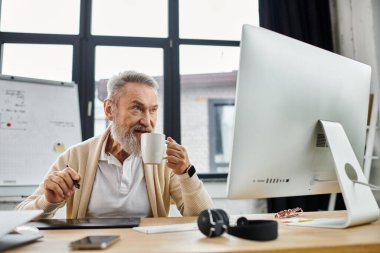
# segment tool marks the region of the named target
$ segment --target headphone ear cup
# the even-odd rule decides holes
[[[209,236],[211,227],[212,225],[211,226],[208,210],[210,209],[205,209],[207,210],[204,210],[199,214],[197,222],[199,230],[206,236]]]
[[[206,236],[209,237],[216,237],[222,235],[225,230],[226,226],[228,226],[228,217],[226,213],[222,210],[218,209],[208,209],[204,210],[199,214],[197,222],[199,230]]]
[[[215,210],[218,214],[221,220],[223,220],[223,222],[228,228],[229,226],[229,217],[227,213],[222,209],[215,209]]]
[[[237,226],[249,225],[248,224],[249,222],[247,218],[245,217],[241,217],[239,218],[238,218],[237,222]]]
[[[215,233],[214,231],[215,236],[219,236],[223,234],[227,229],[229,226],[229,218],[227,214],[224,210],[220,209],[214,209],[213,212],[215,215],[217,219],[217,221],[215,227]]]

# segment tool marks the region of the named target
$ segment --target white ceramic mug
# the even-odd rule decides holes
[[[161,164],[162,160],[163,160],[166,148],[165,134],[155,133],[143,133],[141,136],[141,151],[143,162],[146,164]]]

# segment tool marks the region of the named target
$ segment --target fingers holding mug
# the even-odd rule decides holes
[[[167,141],[168,141],[166,155],[167,153],[167,166],[172,169],[175,174],[183,174],[189,166],[190,164],[188,157],[186,148],[175,142],[175,140],[168,136]]]

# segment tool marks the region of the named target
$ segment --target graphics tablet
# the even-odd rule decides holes
[[[140,217],[129,217],[127,218],[94,218],[72,219],[43,219],[33,222],[28,223],[28,225],[34,226],[42,230],[53,229],[78,229],[101,228],[130,228],[138,226],[140,222]]]

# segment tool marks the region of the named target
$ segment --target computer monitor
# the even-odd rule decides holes
[[[377,204],[368,186],[351,185],[352,181],[346,182],[347,163],[355,169],[362,166],[365,147],[371,68],[366,65],[271,31],[262,28],[244,25],[240,47],[240,57],[235,104],[235,119],[232,150],[228,180],[228,198],[233,199],[246,199],[334,193],[342,191],[342,182],[349,188],[343,195],[348,210],[354,204],[358,204],[357,200],[347,203],[347,195],[366,194],[371,194],[369,201],[361,200],[377,207],[377,213],[371,215],[371,220],[379,216]],[[336,135],[342,131],[333,129],[341,124],[348,138],[348,144]],[[356,223],[348,220],[335,224],[339,227],[346,227]],[[344,162],[347,157],[357,161]],[[335,157],[333,157],[331,145],[334,145]],[[328,141],[326,141],[326,131],[330,132]],[[337,125],[329,126],[329,122],[337,122]],[[357,171],[362,181],[364,176]]]

